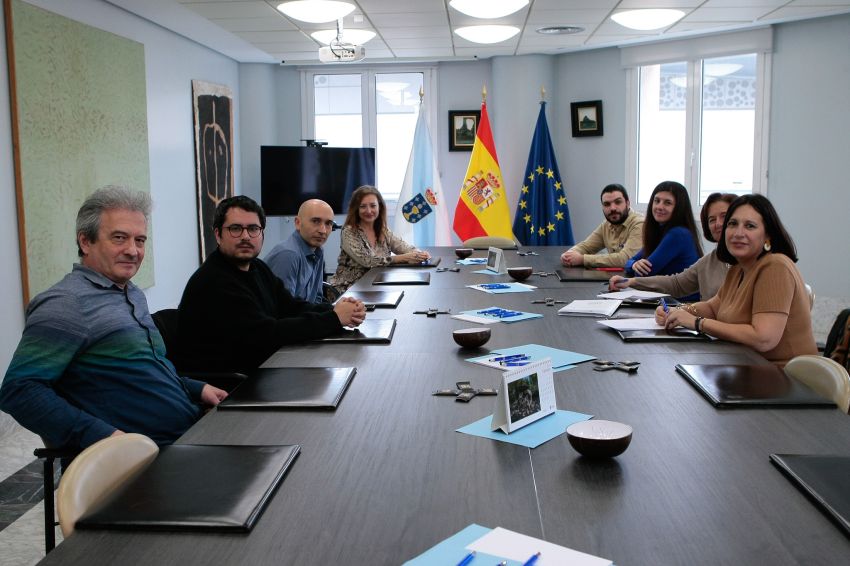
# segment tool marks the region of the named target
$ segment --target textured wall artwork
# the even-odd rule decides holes
[[[217,245],[211,225],[216,207],[224,199],[233,196],[233,97],[230,88],[193,79],[192,83],[194,112],[196,180],[198,199],[198,211],[200,250],[201,261],[204,261],[207,255],[216,249]]]
[[[141,44],[60,16],[17,0],[5,1],[7,30],[9,61],[13,108],[13,133],[17,147],[15,161],[24,302],[61,279],[78,259],[75,238],[75,215],[84,198],[96,189],[109,184],[126,185],[137,190],[150,191],[147,125],[144,48]],[[133,282],[143,287],[154,285],[152,245],[149,238],[146,259]]]

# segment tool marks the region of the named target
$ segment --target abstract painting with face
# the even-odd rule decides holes
[[[201,262],[216,248],[216,240],[211,228],[211,220],[218,205],[222,200],[233,196],[233,99],[231,91],[228,87],[192,80],[194,112],[196,176]]]

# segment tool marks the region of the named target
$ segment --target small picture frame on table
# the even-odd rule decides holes
[[[573,102],[571,106],[572,137],[603,136],[603,125],[602,102],[600,99],[595,101]]]
[[[471,151],[474,145],[476,135],[481,113],[480,110],[463,110],[459,111],[449,111],[449,151]]]

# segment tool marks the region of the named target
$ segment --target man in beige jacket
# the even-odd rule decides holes
[[[570,267],[623,267],[627,261],[642,248],[642,231],[644,219],[643,215],[630,210],[630,201],[626,190],[621,184],[610,184],[603,188],[600,198],[605,219],[587,238],[562,254],[561,259],[563,265]],[[599,253],[604,249],[608,253]]]

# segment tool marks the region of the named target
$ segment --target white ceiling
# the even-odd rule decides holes
[[[378,35],[365,45],[368,62],[446,61],[489,57],[499,55],[552,54],[653,41],[668,38],[747,28],[850,12],[850,0],[531,0],[527,7],[512,15],[494,20],[476,20],[450,8],[447,0],[349,0],[356,5],[355,11],[344,19],[344,27],[371,29]],[[335,29],[335,24],[310,24],[290,19],[274,8],[281,0],[106,0],[242,62],[273,62],[289,64],[316,64],[319,44],[308,34],[319,29]],[[641,32],[627,29],[610,20],[611,13],[632,8],[679,8],[687,14],[681,21],[661,31]],[[466,41],[451,31],[457,27],[482,23],[510,24],[521,28],[521,34],[496,45],[479,45]],[[579,34],[547,36],[536,32],[538,28],[555,25],[581,26],[585,30]]]

